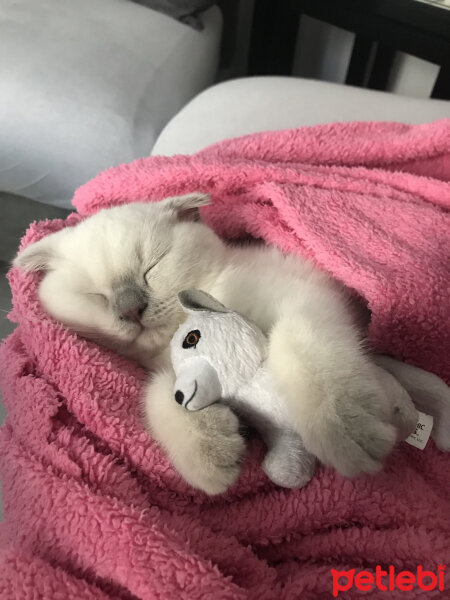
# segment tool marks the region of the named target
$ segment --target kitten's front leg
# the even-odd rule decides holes
[[[271,332],[268,366],[287,402],[295,428],[300,434],[307,449],[324,463],[334,467],[345,476],[376,472],[396,442],[396,431],[390,421],[391,412],[390,403],[378,381],[369,358],[362,352],[356,332],[346,323],[339,323],[339,319],[328,319],[326,325],[320,319],[312,320],[299,313],[280,318]]]
[[[245,449],[244,441],[239,432],[239,420],[228,407],[216,404],[198,411],[188,411],[179,405],[173,397],[174,373],[167,368],[152,376],[145,393],[144,401],[146,422],[154,438],[163,446],[177,470],[189,484],[211,495],[222,493],[237,480],[240,470],[240,462]]]

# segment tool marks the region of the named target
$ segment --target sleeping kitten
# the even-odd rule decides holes
[[[208,197],[200,194],[191,194],[155,203],[134,203],[101,211],[74,227],[57,232],[26,248],[14,262],[23,269],[46,271],[39,288],[40,299],[50,315],[82,335],[158,370],[150,379],[145,398],[146,422],[153,435],[165,448],[177,469],[190,484],[211,494],[223,492],[237,479],[244,447],[238,428],[238,420],[226,406],[214,405],[198,412],[187,412],[173,400],[173,376],[166,350],[170,339],[183,317],[176,293],[185,288],[202,288],[234,310],[243,313],[260,327],[270,338],[269,366],[284,396],[292,417],[292,424],[300,433],[308,450],[346,476],[377,471],[396,441],[395,429],[388,423],[385,397],[375,374],[376,367],[362,348],[361,337],[350,302],[340,286],[305,260],[268,247],[234,247],[227,245],[198,220],[198,208],[209,203]]]

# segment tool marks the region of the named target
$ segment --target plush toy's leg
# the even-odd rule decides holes
[[[307,452],[299,435],[295,432],[287,430],[274,430],[266,441],[268,447],[268,451],[263,462],[262,468],[271,480],[276,484],[282,487],[291,488],[300,488],[306,485],[310,481],[314,474],[316,463],[316,458]]]
[[[450,451],[450,388],[437,376],[421,369],[404,363],[387,356],[375,355],[374,360],[381,367],[393,375],[409,394],[416,408],[425,413],[433,416],[434,420],[432,436],[439,449],[443,451]]]
[[[375,364],[375,367],[378,378],[385,391],[386,396],[389,400],[391,404],[391,421],[398,433],[397,440],[405,440],[414,430],[418,421],[418,413],[409,395],[396,378],[383,368]]]

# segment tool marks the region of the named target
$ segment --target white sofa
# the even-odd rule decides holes
[[[213,143],[225,139],[267,130],[276,130],[339,121],[397,121],[407,123],[424,123],[450,116],[450,101],[419,99],[332,83],[291,77],[274,77],[270,76],[238,79],[218,84],[204,91],[192,100],[165,126],[153,148],[152,154],[170,155],[194,153]]]
[[[215,6],[203,14],[204,30],[200,32],[169,17],[127,0],[0,0],[0,190],[69,209],[75,189],[103,169],[149,154],[161,129],[194,95],[213,83],[216,75],[221,39],[221,13]]]

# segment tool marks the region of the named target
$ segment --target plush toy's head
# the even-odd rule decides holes
[[[185,322],[178,329],[171,341],[171,358],[176,377],[174,393],[176,401],[189,410],[199,410],[223,398],[233,397],[239,388],[252,378],[266,357],[267,347],[267,339],[258,328],[239,314],[228,309],[211,296],[200,290],[187,290],[179,293],[179,300],[188,316]]]

